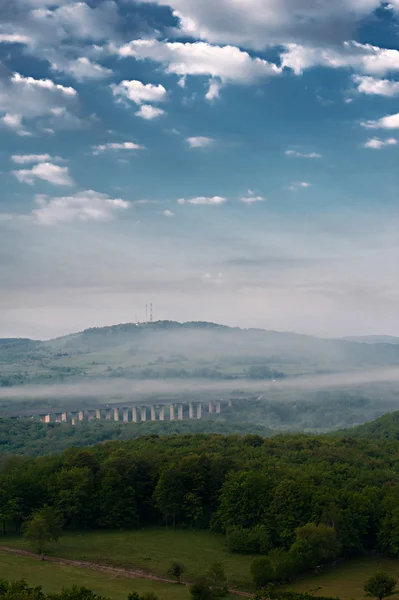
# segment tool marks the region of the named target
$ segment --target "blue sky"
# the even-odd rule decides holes
[[[152,302],[156,319],[210,320],[233,325],[295,331],[327,336],[376,333],[399,334],[398,307],[399,75],[399,0],[381,4],[378,0],[199,0],[116,1],[18,0],[0,5],[0,336],[25,336],[47,338],[92,326],[144,319],[144,304]]]

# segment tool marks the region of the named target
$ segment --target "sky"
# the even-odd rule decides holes
[[[357,0],[105,0],[0,0],[0,337],[28,337],[46,339],[91,327],[145,319],[145,304],[153,303],[154,319],[213,321],[229,325],[291,331],[329,337],[374,334],[399,335],[399,1]]]

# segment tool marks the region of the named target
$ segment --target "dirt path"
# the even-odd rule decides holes
[[[141,578],[171,584],[176,584],[176,581],[160,577],[138,569],[127,569],[116,567],[112,567],[87,561],[78,561],[56,557],[50,557],[48,555],[44,561],[64,565],[72,566],[80,568],[86,568],[97,571],[108,573],[117,574],[132,578]],[[0,551],[30,558],[37,560],[41,560],[41,555],[19,549],[4,546],[0,546]],[[253,598],[253,594],[232,589],[227,590],[233,594],[249,598]],[[183,584],[187,586],[192,584],[189,582],[183,582]]]

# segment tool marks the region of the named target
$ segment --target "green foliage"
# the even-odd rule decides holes
[[[51,544],[59,539],[61,532],[61,519],[58,513],[52,508],[48,506],[44,506],[43,508],[35,512],[27,523],[25,529],[25,536],[31,543],[35,545],[38,551],[43,557],[45,549]]]
[[[31,587],[23,580],[12,582],[8,582],[4,580],[0,580],[0,596],[1,600],[109,600],[109,599],[96,594],[91,590],[84,587],[74,586],[68,589],[63,589],[60,593],[46,594],[43,591],[41,587]],[[156,596],[154,599],[147,598],[147,600],[157,600]]]
[[[267,529],[264,525],[258,525],[250,529],[234,529],[227,532],[226,539],[226,544],[229,551],[244,554],[255,554],[260,553],[266,555],[272,546],[270,535]]]
[[[205,578],[197,580],[197,582],[190,586],[189,590],[190,594],[192,600],[213,600],[215,597],[215,595]]]
[[[397,593],[396,587],[397,581],[395,578],[384,572],[377,572],[367,580],[364,585],[364,590],[367,596],[381,600],[394,594]]]
[[[218,561],[212,564],[208,571],[207,575],[215,597],[222,597],[226,596],[228,592],[227,579],[226,573],[222,563]]]
[[[315,596],[311,593],[304,592],[300,592],[288,590],[289,591],[278,589],[274,585],[270,585],[263,589],[257,591],[254,597],[254,600],[315,600],[315,598],[318,600],[339,600],[339,598],[329,597],[319,595]]]
[[[158,435],[211,433],[244,435],[249,432],[264,437],[268,437],[274,433],[270,428],[254,423],[247,423],[240,420],[229,422],[214,419],[174,421],[127,423],[104,421],[78,422],[75,426],[68,423],[54,423],[46,424],[30,419],[13,419],[0,417],[0,451],[4,454],[22,454],[36,456],[59,453],[72,446],[77,447],[82,447],[106,441],[115,440],[123,441],[133,439],[152,434]]]
[[[295,562],[293,555],[289,552],[280,548],[271,550],[266,557],[254,559],[251,566],[251,575],[254,583],[257,588],[261,588],[265,587],[271,583],[278,583],[290,581],[299,569]]]
[[[133,592],[128,594],[128,596],[127,600],[159,600],[157,595],[155,593],[151,592],[146,593],[140,596],[137,592]]]
[[[338,556],[340,552],[340,545],[338,541],[336,532],[334,528],[323,524],[310,523],[296,529],[296,540],[291,547],[290,551],[294,558],[294,561],[305,568],[313,568],[320,564],[324,564],[332,560]]]
[[[171,565],[168,570],[168,575],[177,579],[177,581],[180,585],[181,581],[181,577],[185,571],[185,566],[181,563],[176,561],[171,564]]]
[[[220,495],[220,502],[218,514],[218,524],[223,531],[227,531],[241,529],[247,529],[262,522],[266,515],[267,508],[271,498],[271,480],[267,473],[254,471],[234,472],[230,473],[223,485]]]
[[[231,552],[263,554],[267,560],[262,564],[261,580],[271,581],[289,578],[300,568],[304,570],[356,552],[381,550],[394,556],[399,547],[399,457],[397,442],[376,443],[365,440],[343,440],[327,436],[287,435],[262,440],[262,444],[248,444],[248,438],[198,434],[162,437],[152,435],[125,442],[111,442],[88,448],[70,448],[61,455],[33,459],[9,458],[0,463],[0,515],[5,529],[19,531],[21,525],[47,505],[59,513],[67,530],[105,528],[124,529],[166,523],[189,529],[212,529],[226,534],[226,545]],[[43,520],[39,521],[44,543],[48,542]]]

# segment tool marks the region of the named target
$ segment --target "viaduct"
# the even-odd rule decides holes
[[[110,421],[127,423],[131,422],[160,421],[170,420],[171,421],[187,419],[200,419],[205,415],[220,414],[223,406],[232,406],[232,400],[218,400],[206,402],[186,402],[128,405],[129,404],[107,406],[103,406],[96,408],[83,408],[79,410],[64,410],[62,411],[53,409],[49,411],[36,413],[33,417],[39,417],[41,422],[46,423],[56,422],[58,423],[67,422],[75,424],[79,421],[88,421],[104,419]]]

